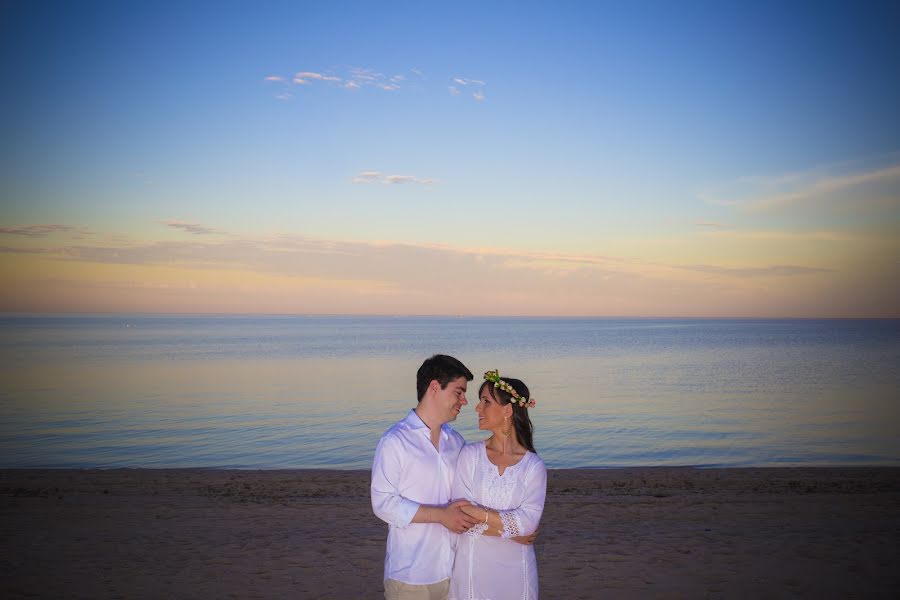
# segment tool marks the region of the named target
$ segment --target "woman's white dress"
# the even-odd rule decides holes
[[[538,582],[534,546],[520,544],[505,538],[533,533],[537,528],[544,506],[547,476],[544,463],[535,453],[529,452],[515,465],[507,467],[501,477],[498,467],[489,461],[484,441],[464,446],[459,456],[451,497],[455,499],[466,499],[472,502],[499,511],[504,525],[503,538],[481,535],[487,525],[479,524],[457,538],[457,546],[449,596],[449,600],[534,600],[538,598]]]

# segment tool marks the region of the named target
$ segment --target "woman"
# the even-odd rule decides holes
[[[468,499],[473,504],[462,509],[483,522],[459,536],[449,595],[450,600],[490,599],[495,600],[532,600],[538,598],[536,562],[533,545],[515,542],[511,537],[532,535],[536,530],[543,510],[546,492],[546,467],[535,452],[532,440],[532,426],[528,413],[534,402],[526,385],[521,380],[503,377],[496,370],[485,373],[485,381],[479,389],[479,401],[475,409],[479,420],[479,429],[491,431],[492,436],[485,441],[467,445],[460,453],[451,495],[452,499]]]

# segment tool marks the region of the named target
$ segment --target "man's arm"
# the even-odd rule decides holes
[[[409,525],[420,507],[418,503],[404,497],[399,493],[398,484],[402,471],[402,465],[400,459],[400,451],[397,445],[398,441],[390,437],[385,436],[380,439],[376,449],[372,470],[371,485],[371,502],[373,511],[377,517],[391,525],[402,528]]]
[[[390,437],[383,437],[377,446],[372,470],[371,497],[373,512],[382,520],[396,527],[403,528],[412,523],[438,523],[456,533],[461,533],[476,523],[477,519],[462,512],[462,506],[468,505],[468,501],[458,501],[445,506],[432,506],[420,504],[401,495],[398,486],[402,474],[403,466],[400,460],[400,451],[397,440]]]
[[[430,506],[420,505],[412,520],[413,523],[439,523],[449,530],[455,533],[463,533],[471,527],[479,522],[475,517],[469,516],[462,508],[471,504],[466,500],[458,500],[446,506]]]

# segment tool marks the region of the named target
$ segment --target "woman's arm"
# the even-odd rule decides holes
[[[546,495],[546,469],[542,461],[538,460],[530,469],[526,476],[525,483],[525,494],[521,504],[517,508],[510,510],[498,511],[475,505],[464,506],[462,510],[482,523],[486,524],[487,528],[482,534],[493,535],[492,530],[498,532],[501,537],[529,536],[537,530],[542,513]]]
[[[461,509],[469,515],[480,520],[479,523],[484,523],[484,514],[486,510],[490,513],[498,515],[497,511],[492,511],[476,505],[469,505]],[[537,529],[532,533],[527,535],[515,536],[511,536],[509,539],[523,545],[529,545],[533,544],[538,534]],[[488,526],[487,528],[480,531],[480,535],[484,535],[494,537],[503,537],[503,530]],[[492,520],[489,513],[488,523]]]
[[[488,527],[482,531],[482,535],[487,535],[497,537],[502,537],[504,526],[500,512],[477,505],[472,504],[467,506],[462,507],[462,511],[468,515],[478,520],[478,524],[484,524]],[[519,537],[526,538],[532,536],[509,536],[512,537]],[[505,513],[510,511],[501,511]]]
[[[462,448],[458,456],[454,479],[451,485],[451,500],[467,500],[474,503],[473,481],[474,459],[474,454],[471,446],[467,445]]]
[[[479,523],[487,524],[487,529],[483,534],[491,535],[490,531],[498,531],[502,530],[503,526],[498,512],[494,510],[474,504],[462,508],[463,511],[470,516],[479,520]],[[493,535],[499,535],[498,532]]]

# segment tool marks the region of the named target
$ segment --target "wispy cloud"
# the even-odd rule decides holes
[[[382,177],[381,172],[377,171],[363,171],[356,175],[352,180],[353,183],[375,183],[379,181]]]
[[[90,234],[90,230],[80,227],[57,224],[36,224],[32,225],[13,227],[0,227],[0,234],[28,237],[43,237],[54,234],[61,233],[72,233],[82,235],[86,235]]]
[[[664,277],[671,269],[698,272],[716,276],[736,278],[787,277],[833,272],[833,269],[795,265],[772,265],[761,267],[735,267],[705,264],[658,264],[612,256],[485,247],[461,247],[442,244],[387,241],[352,242],[317,238],[294,234],[280,234],[253,237],[239,236],[194,223],[169,219],[162,224],[199,236],[217,233],[225,236],[214,241],[167,241],[145,242],[120,237],[117,244],[107,241],[98,246],[76,245],[46,248],[0,248],[0,252],[44,254],[53,254],[63,259],[116,264],[179,264],[205,268],[233,268],[237,266],[248,269],[317,277],[326,275],[334,261],[346,259],[356,261],[363,257],[382,256],[396,256],[400,265],[415,256],[434,258],[440,256],[453,263],[464,257],[484,267],[488,265],[495,269],[536,271],[552,277],[568,276],[582,271],[599,272],[606,278],[616,276]],[[407,176],[386,176],[376,171],[363,171],[357,177],[367,181],[400,184],[418,182]],[[315,255],[320,257],[298,269],[298,255]],[[338,272],[344,272],[348,266],[344,264]],[[353,277],[364,275],[364,270]]]
[[[361,82],[370,82],[370,83],[378,81],[384,78],[384,75],[372,69],[360,67],[349,67],[349,71],[350,79]]]
[[[421,182],[416,177],[407,175],[388,175],[383,179],[388,183],[393,184],[416,183]]]
[[[730,229],[731,227],[730,225],[716,222],[697,222],[695,225],[698,227],[705,229],[714,230]]]
[[[773,176],[753,176],[743,177],[700,194],[701,199],[712,205],[737,207],[751,212],[773,210],[799,204],[814,204],[842,202],[858,204],[869,199],[889,199],[896,206],[900,206],[900,164],[893,164],[865,167],[855,163],[841,163],[800,172],[781,174]]]
[[[775,277],[791,277],[834,272],[834,269],[801,266],[795,265],[771,265],[763,267],[727,267],[711,265],[674,265],[675,268],[705,273],[720,276],[746,278]]]
[[[744,231],[728,229],[707,231],[705,235],[718,238],[769,241],[805,241],[838,242],[858,241],[864,239],[871,241],[876,240],[877,236],[871,233],[864,236],[848,232],[824,230],[800,231],[786,230],[782,231],[772,230],[748,230]]]
[[[222,232],[215,229],[201,225],[196,223],[192,223],[179,220],[173,220],[163,220],[159,222],[172,228],[181,230],[196,235],[203,235],[218,234]]]
[[[183,221],[170,220],[161,222],[171,227],[199,235],[219,233],[224,236],[213,241],[199,239],[187,241],[172,240],[147,242],[116,235],[117,244],[110,237],[101,245],[75,245],[39,248],[4,247],[0,251],[56,254],[65,259],[122,264],[149,264],[193,263],[199,266],[211,267],[217,264],[230,267],[237,264],[249,267],[281,271],[294,273],[293,265],[297,254],[308,254],[344,257],[355,260],[372,254],[421,253],[431,256],[461,257],[466,256],[478,261],[507,265],[530,263],[565,264],[583,268],[602,266],[623,265],[629,262],[619,258],[588,254],[571,254],[555,252],[518,250],[492,247],[462,247],[443,244],[376,240],[364,242],[317,238],[298,234],[285,233],[254,236],[242,236]],[[318,273],[318,265],[311,263],[305,267]]]
[[[0,254],[61,254],[63,251],[57,248],[44,248],[24,247],[4,246],[0,246]]]
[[[286,77],[279,75],[270,75],[263,78],[263,80],[269,89],[273,89],[277,90],[273,95],[274,98],[278,100],[284,101],[292,99],[293,95],[289,90],[290,83]]]
[[[388,175],[378,171],[362,171],[352,178],[351,182],[355,184],[372,184],[376,183],[387,184],[406,184],[408,183],[426,185],[432,185],[437,183],[435,179],[420,178],[415,176],[394,174]]]
[[[1,250],[9,260],[40,261],[41,269],[32,276],[20,268],[15,283],[0,290],[0,306],[20,310],[71,310],[79,297],[78,310],[134,310],[135,305],[151,310],[226,312],[330,312],[412,314],[569,314],[724,316],[774,316],[895,315],[899,297],[882,272],[876,270],[858,280],[843,267],[785,262],[760,266],[697,263],[661,264],[629,258],[587,253],[565,253],[491,247],[463,247],[429,243],[324,239],[295,234],[243,235],[223,233],[220,237],[201,236],[165,241],[127,240],[24,248],[11,243]],[[112,303],[109,295],[88,293],[90,286],[117,285],[117,281],[136,292]],[[449,281],[464,281],[479,294],[434,294]],[[168,296],[150,294],[157,287]],[[139,272],[130,266],[147,266]]]
[[[424,74],[420,69],[412,68],[400,73],[385,73],[372,68],[356,66],[345,66],[341,67],[331,67],[321,71],[303,70],[288,76],[278,75],[270,75],[264,78],[265,82],[277,86],[281,90],[274,96],[283,101],[294,97],[289,90],[307,88],[322,85],[344,90],[359,91],[368,88],[373,88],[389,92],[397,92],[407,87],[422,89],[422,84],[425,80]],[[483,80],[461,77],[451,77],[450,94],[461,95],[466,87],[466,93],[479,102],[486,100],[484,89],[486,84]]]
[[[349,66],[330,68],[322,72],[305,70],[296,72],[290,77],[275,75],[266,77],[265,81],[273,83],[283,84],[285,91],[292,86],[326,85],[349,90],[358,90],[368,87],[389,91],[399,90],[406,83],[411,80],[422,80],[422,72],[412,68],[408,73],[385,74],[369,68]],[[283,97],[285,92],[275,97]]]
[[[394,91],[399,90],[406,81],[407,77],[403,74],[386,75],[373,69],[358,67],[350,67],[345,76],[346,83],[344,87],[350,89],[360,89],[364,87],[372,87],[388,91]]]
[[[470,93],[476,101],[481,102],[485,100],[484,86],[486,86],[486,82],[481,80],[461,77],[458,76],[451,78],[451,83],[448,87],[449,92],[453,95],[458,96],[462,94],[462,88],[470,87],[474,90]]]
[[[144,184],[153,184],[153,178],[148,173],[141,171],[133,173],[134,179],[139,181]]]

